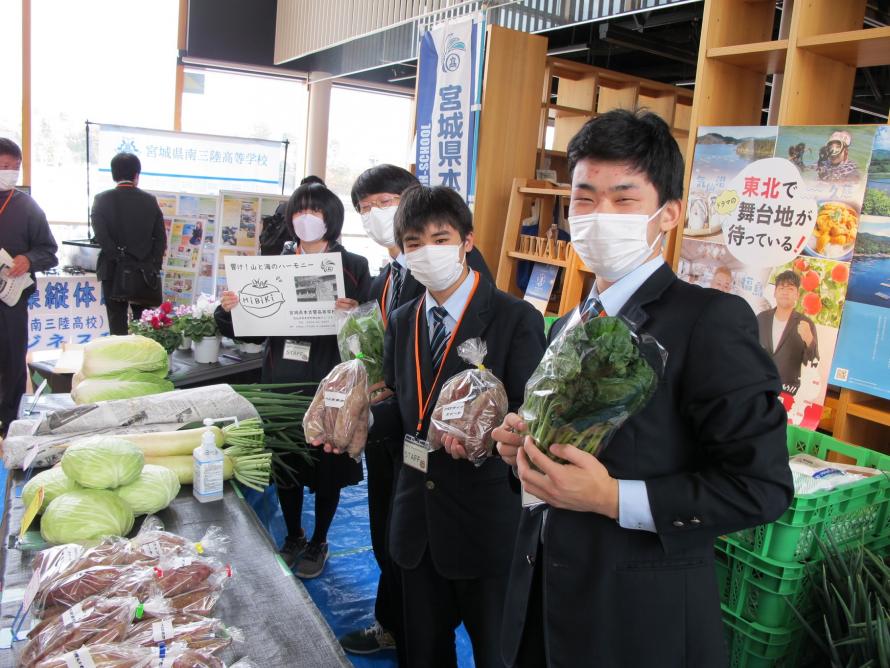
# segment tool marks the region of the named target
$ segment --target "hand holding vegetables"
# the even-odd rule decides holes
[[[464,455],[479,467],[491,453],[493,445],[491,434],[507,413],[508,403],[505,389],[500,380],[484,367],[482,363],[487,352],[487,345],[479,339],[471,339],[458,346],[459,356],[475,368],[458,373],[447,381],[443,386],[434,409],[427,439],[434,450],[443,444],[452,456],[458,458]]]
[[[347,453],[358,461],[366,444],[369,418],[368,375],[362,358],[340,363],[321,381],[315,396],[303,420],[303,426],[307,442],[317,446],[324,445],[326,452]]]

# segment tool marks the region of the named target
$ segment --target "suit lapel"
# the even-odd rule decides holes
[[[467,305],[456,338],[445,360],[442,375],[442,383],[449,378],[462,370],[465,365],[458,353],[458,346],[462,343],[473,338],[482,338],[490,322],[490,310],[494,287],[491,283],[480,276],[478,288]]]
[[[670,267],[666,264],[662,264],[640,287],[628,300],[618,314],[626,318],[636,331],[640,331],[649,318],[645,306],[659,299],[671,284],[678,279]]]
[[[405,276],[399,298],[398,305],[401,306],[411,301],[424,294],[425,289],[423,287],[406,268],[405,272]]]

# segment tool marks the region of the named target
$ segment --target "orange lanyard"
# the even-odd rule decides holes
[[[11,189],[9,194],[4,202],[2,207],[0,207],[0,215],[2,215],[5,210],[15,191],[14,187],[13,189]]]
[[[381,302],[380,304],[383,323],[385,330],[388,324],[387,301],[387,297],[392,274],[391,267],[389,273],[386,279],[381,298]]]
[[[434,394],[450,350],[460,327],[466,310],[465,306],[460,318],[451,334],[429,393],[425,401],[423,399],[423,391],[419,347],[419,325],[421,313],[424,306],[425,299],[421,299],[417,311],[415,321],[415,361],[419,418],[417,428],[418,435],[420,434],[431,399]],[[467,307],[472,300],[479,284],[479,272],[475,272],[474,283],[466,303]]]

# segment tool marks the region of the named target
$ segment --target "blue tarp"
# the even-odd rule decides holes
[[[329,560],[322,575],[315,579],[303,581],[310,595],[338,637],[353,630],[369,626],[373,621],[373,613],[379,571],[371,547],[367,501],[367,484],[363,480],[360,484],[342,489],[340,504],[328,537],[330,552]],[[263,495],[246,490],[245,496],[280,547],[283,542],[286,531],[275,491],[270,487]],[[361,668],[395,668],[397,664],[394,650],[368,656],[350,656],[354,666]],[[462,626],[456,634],[459,668],[473,668],[472,647],[465,631]],[[304,504],[303,525],[307,535],[311,535],[314,519],[314,496],[307,491]]]

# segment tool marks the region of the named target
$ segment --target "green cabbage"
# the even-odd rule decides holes
[[[71,396],[74,402],[78,405],[110,400],[125,399],[170,391],[174,389],[173,383],[151,373],[132,370],[119,372],[114,377],[98,378],[84,378],[71,390]]]
[[[84,542],[100,539],[106,536],[125,536],[132,528],[135,519],[132,510],[115,493],[103,490],[82,489],[63,494],[54,499],[47,507],[41,520],[41,534],[45,541],[56,544]]]
[[[84,348],[84,356],[81,372],[85,378],[90,378],[113,375],[121,371],[132,370],[153,373],[163,379],[168,373],[169,358],[163,346],[151,339],[137,335],[115,336],[101,337],[90,342]]]
[[[62,457],[61,466],[67,476],[82,486],[94,489],[112,489],[129,484],[138,479],[144,464],[144,454],[135,444],[124,439],[108,436],[96,436],[79,441],[68,447]]]
[[[146,464],[137,480],[129,484],[116,489],[115,493],[130,506],[135,515],[151,514],[163,509],[169,505],[179,492],[180,484],[177,474],[168,468],[150,464]]]
[[[41,472],[32,477],[24,486],[22,492],[22,500],[26,509],[37,494],[40,487],[44,487],[44,499],[39,513],[45,511],[49,503],[59,495],[82,488],[67,476],[61,468],[56,467]]]

